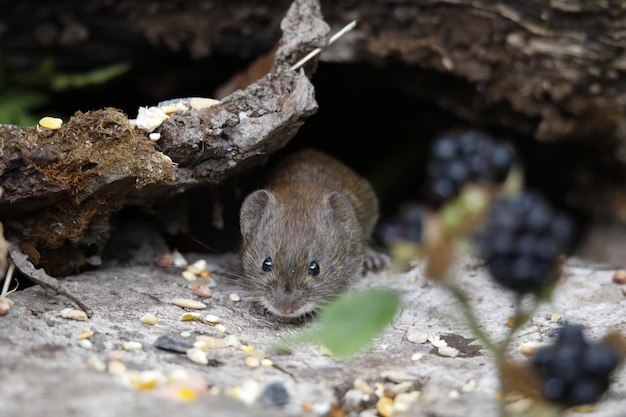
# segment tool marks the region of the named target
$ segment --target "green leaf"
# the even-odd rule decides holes
[[[102,84],[126,72],[131,69],[130,64],[124,63],[119,63],[99,68],[88,72],[77,74],[67,74],[57,73],[52,76],[50,81],[52,90],[58,91],[70,88],[79,88],[90,85],[97,84]]]
[[[303,343],[318,343],[323,345],[338,357],[347,357],[368,346],[375,337],[392,321],[400,306],[400,297],[395,291],[383,289],[374,289],[359,293],[352,293],[341,296],[323,307],[319,313],[321,325],[315,328],[309,329],[283,341],[288,345]]]

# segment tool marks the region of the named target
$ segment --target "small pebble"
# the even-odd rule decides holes
[[[154,132],[149,134],[149,139],[152,141],[157,141],[161,138],[161,134],[157,132]]]
[[[0,316],[6,315],[9,311],[12,305],[13,305],[13,301],[11,299],[4,297],[0,297]]]
[[[626,284],[626,270],[622,269],[619,269],[614,272],[612,279],[613,282],[617,284]]]
[[[63,318],[75,320],[80,321],[84,321],[88,319],[87,315],[84,311],[75,309],[68,308],[64,308],[60,313]]]
[[[171,300],[171,303],[180,307],[192,309],[203,309],[207,308],[207,305],[199,301],[194,300],[190,299],[180,298],[176,298]]]
[[[144,324],[152,325],[156,325],[158,323],[158,319],[155,314],[147,313],[140,318],[140,322]]]
[[[186,352],[186,356],[191,360],[196,363],[203,365],[208,365],[209,362],[207,353],[205,352],[200,348],[193,347]]]
[[[179,353],[186,353],[190,349],[194,347],[193,344],[189,343],[185,341],[181,341],[168,336],[162,335],[157,338],[154,343],[154,346],[159,349]]]
[[[211,297],[212,293],[211,289],[210,289],[209,285],[205,284],[194,284],[192,288],[192,291],[195,296],[202,298],[206,298]]]
[[[172,261],[172,265],[178,267],[184,267],[188,266],[188,263],[185,257],[179,252],[178,251],[174,251],[171,255]]]
[[[562,314],[556,313],[552,313],[551,316],[550,321],[556,323],[560,322],[562,320],[563,316]]]
[[[290,400],[288,392],[283,383],[279,381],[275,381],[267,384],[263,389],[261,396],[263,402],[272,406],[281,407],[285,406]]]
[[[79,344],[82,348],[87,349],[91,349],[93,346],[90,340],[86,339],[81,339],[80,341],[79,339]]]
[[[220,333],[225,333],[226,331],[226,327],[224,326],[225,325],[219,324],[215,326],[216,331],[218,331]]]

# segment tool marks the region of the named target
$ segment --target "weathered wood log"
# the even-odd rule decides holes
[[[173,113],[156,131],[162,136],[156,143],[149,139],[148,133],[133,126],[125,114],[112,108],[76,114],[58,130],[35,127],[23,128],[1,124],[0,183],[3,193],[0,203],[0,213],[9,239],[19,242],[20,248],[35,265],[42,266],[51,274],[67,273],[88,262],[88,255],[97,255],[108,238],[108,217],[127,204],[144,204],[175,195],[197,186],[216,184],[235,172],[256,163],[283,146],[294,136],[306,118],[317,110],[312,84],[303,70],[291,70],[291,65],[310,50],[325,45],[328,27],[322,20],[319,5],[313,0],[296,0],[281,24],[285,34],[279,44],[274,66],[271,72],[244,90],[237,91],[210,108]]]

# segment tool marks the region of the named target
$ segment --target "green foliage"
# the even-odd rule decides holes
[[[294,336],[282,341],[287,345],[303,343],[320,343],[338,357],[348,357],[364,348],[392,321],[400,306],[400,297],[395,291],[384,289],[373,289],[363,292],[346,294],[336,299],[325,306],[319,311],[320,326],[305,330]]]
[[[40,65],[32,70],[8,73],[4,67],[0,58],[0,124],[33,125],[44,115],[36,114],[37,110],[48,103],[52,93],[72,88],[83,88],[90,85],[103,84],[129,70],[131,65],[123,63],[114,64],[83,73],[78,74],[60,73],[55,71],[54,61],[50,58],[43,60]]]

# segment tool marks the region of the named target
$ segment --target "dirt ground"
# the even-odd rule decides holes
[[[193,311],[171,304],[175,297],[200,299],[192,294],[193,283],[182,278],[181,271],[154,266],[108,267],[63,279],[63,285],[93,308],[94,316],[83,322],[62,317],[62,309],[75,307],[65,297],[49,297],[37,286],[11,294],[14,304],[9,313],[0,319],[0,402],[3,416],[60,416],[83,415],[98,417],[129,415],[137,417],[226,415],[231,416],[319,416],[334,410],[333,405],[341,403],[347,415],[376,416],[376,395],[377,383],[407,395],[406,410],[396,409],[395,416],[496,416],[498,384],[492,359],[473,342],[467,347],[462,342],[473,338],[456,303],[442,287],[422,277],[419,266],[409,273],[370,273],[355,285],[355,290],[381,286],[393,288],[401,292],[404,305],[391,326],[364,352],[345,362],[329,356],[319,346],[305,345],[281,356],[271,348],[277,340],[298,330],[301,325],[279,323],[252,312],[244,290],[228,279],[224,271],[237,260],[233,254],[213,257],[187,255],[188,260],[206,259],[215,284],[211,297],[201,300],[208,306],[199,312],[219,316],[224,329],[201,320],[181,321],[183,313]],[[549,342],[561,322],[581,323],[589,339],[599,339],[613,329],[624,329],[626,301],[624,287],[612,282],[613,269],[569,261],[551,304],[543,306],[531,322],[520,331],[513,344],[513,357],[526,360],[519,346],[528,341]],[[458,267],[462,287],[467,291],[485,330],[499,341],[507,333],[506,319],[512,314],[512,298],[476,267],[476,262],[469,259]],[[209,350],[209,365],[196,364],[185,355],[155,348],[155,340],[163,335],[191,343],[200,335],[229,341],[229,346]],[[621,367],[605,397],[588,416],[598,417],[621,416],[626,406],[626,371]],[[435,334],[458,345],[461,353],[455,358],[437,355]],[[159,324],[150,326],[139,321],[146,312],[157,316]],[[277,382],[286,388],[288,399],[278,391],[265,388]],[[141,342],[138,350],[123,350],[124,342]],[[271,359],[258,367],[249,357]],[[87,329],[94,335],[82,340],[79,335]],[[231,293],[241,294],[241,301],[232,301]],[[418,340],[425,334],[432,335],[429,341]],[[150,374],[159,381],[151,384]],[[178,375],[179,383],[171,382]]]

